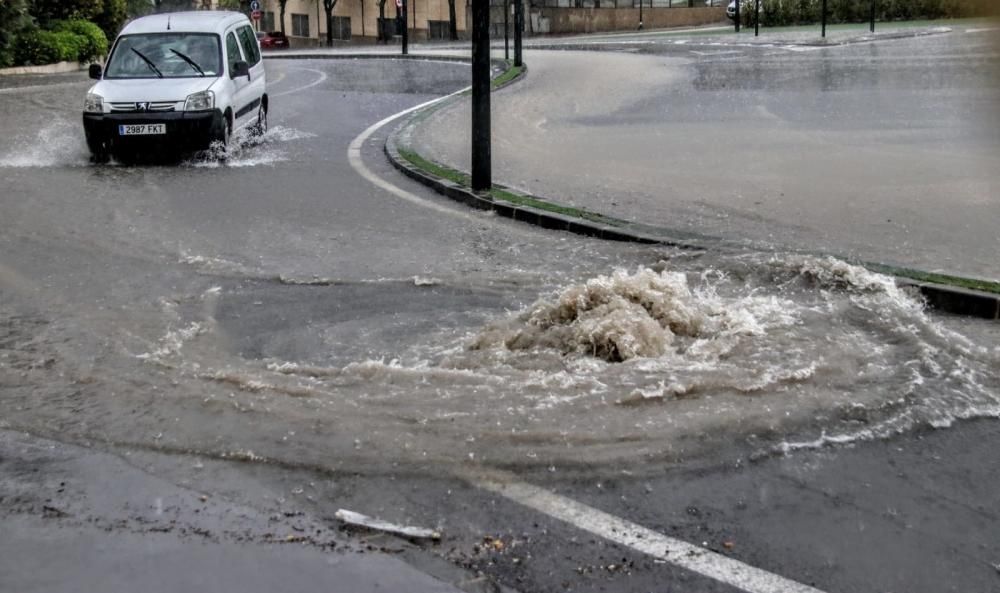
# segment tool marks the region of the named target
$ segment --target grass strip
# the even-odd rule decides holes
[[[545,211],[617,227],[623,225],[624,221],[604,216],[600,214],[577,208],[552,203],[532,197],[514,193],[502,188],[494,187],[489,191],[494,200],[500,200],[518,206],[525,206]],[[443,179],[468,187],[471,182],[470,176],[462,172],[429,160],[409,149],[399,148],[398,151],[401,157],[417,168]]]
[[[951,286],[995,294],[1000,294],[1000,283],[992,281],[942,274],[880,264],[868,263],[866,267],[880,273],[906,278],[921,282]]]
[[[491,81],[491,88],[495,89],[520,75],[524,71],[524,66],[514,66],[510,65],[508,69]]]

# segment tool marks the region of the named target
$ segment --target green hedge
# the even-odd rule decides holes
[[[881,22],[920,19],[963,18],[997,14],[997,3],[993,0],[876,0],[876,18]],[[812,24],[820,22],[822,0],[760,0],[762,26],[782,26]],[[827,23],[865,22],[870,18],[871,0],[827,0]],[[745,25],[752,26],[754,21],[753,10],[756,0],[742,0],[741,19]]]
[[[75,61],[83,63],[91,62],[105,55],[108,50],[108,41],[102,30],[96,25],[87,20],[53,21],[51,30],[30,29],[19,34],[14,48],[14,63],[18,65],[43,65],[66,61]]]
[[[80,62],[91,62],[107,54],[108,50],[108,39],[102,29],[94,23],[82,20],[71,20],[53,22],[52,30],[59,32],[69,32],[84,37],[86,41],[85,48],[78,58]]]

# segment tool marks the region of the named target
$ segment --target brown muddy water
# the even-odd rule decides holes
[[[5,427],[174,452],[356,472],[480,466],[525,469],[583,467],[596,472],[634,469],[708,455],[723,449],[743,457],[885,437],[922,427],[946,427],[963,418],[1000,417],[997,326],[934,315],[888,278],[836,260],[800,256],[752,255],[707,258],[680,255],[629,269],[622,268],[546,288],[519,309],[504,310],[496,292],[432,278],[345,283],[325,281],[225,282],[189,299],[160,300],[162,334],[155,341],[140,339],[132,327],[88,346],[76,328],[5,311],[0,344]],[[359,300],[390,314],[367,317],[356,314]],[[435,306],[462,301],[464,308]]]

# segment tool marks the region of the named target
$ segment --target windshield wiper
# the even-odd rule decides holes
[[[162,73],[151,60],[142,53],[133,47],[131,50],[133,52],[146,62],[147,65],[156,73],[159,78],[164,78]]]
[[[203,77],[205,76],[205,73],[201,67],[193,60],[189,57],[173,48],[170,48],[170,51],[181,58],[188,64],[192,67]]]

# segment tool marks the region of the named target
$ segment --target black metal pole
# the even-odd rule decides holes
[[[876,15],[876,0],[871,0],[870,21],[870,32],[875,33]]]
[[[490,0],[471,0],[472,10],[472,134],[471,142],[472,188],[475,192],[488,191],[491,187],[490,68],[490,38],[489,34],[490,16]]]
[[[639,0],[639,9],[640,7],[639,16],[639,20],[638,29],[641,30],[643,29],[643,0]]]
[[[514,24],[515,30],[515,41],[514,45],[515,51],[515,59],[514,63],[515,67],[521,67],[523,64],[522,40],[524,27],[524,13],[523,0],[514,0],[515,4],[515,20]]]
[[[826,34],[827,16],[827,0],[822,0],[821,9],[821,17],[822,29],[821,36],[825,38]]]
[[[735,5],[735,32],[739,33],[741,29],[741,5],[744,0],[736,0]]]
[[[402,33],[402,55],[408,55],[408,33],[407,10],[407,0],[402,0],[401,5],[401,12],[403,28]]]
[[[509,60],[509,15],[510,9],[509,4],[509,0],[504,0],[504,38],[505,60]]]
[[[759,24],[760,16],[760,0],[756,0],[755,5],[755,20],[754,18],[755,26],[755,37],[759,37],[760,23]]]

